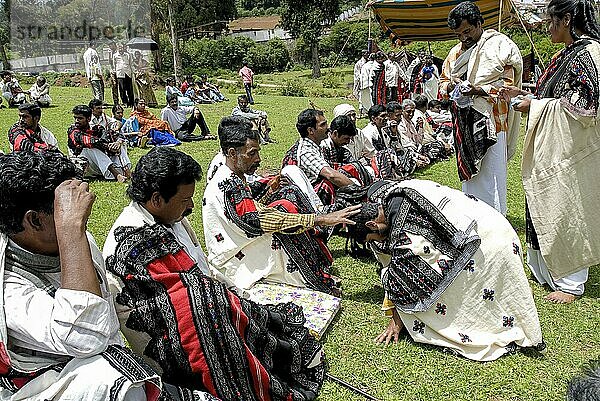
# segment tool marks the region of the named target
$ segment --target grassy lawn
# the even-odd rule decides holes
[[[414,343],[406,333],[399,344],[387,347],[377,345],[372,341],[386,325],[388,320],[380,316],[379,307],[383,296],[374,261],[355,260],[344,255],[344,242],[335,238],[330,244],[335,260],[335,273],[343,278],[344,292],[343,309],[324,342],[332,374],[356,385],[382,400],[538,400],[543,401],[564,399],[567,382],[586,361],[600,357],[600,301],[600,269],[592,270],[584,296],[572,305],[555,305],[542,301],[548,290],[530,281],[536,302],[548,351],[545,356],[529,353],[517,353],[489,363],[476,363],[444,353],[441,349]],[[297,114],[309,105],[309,99],[258,94],[255,108],[267,111],[273,127],[273,136],[279,143],[262,147],[263,169],[278,169],[283,154],[298,137],[294,124]],[[111,225],[126,204],[125,186],[111,182],[92,182],[92,188],[97,196],[89,227],[101,247]],[[52,88],[52,96],[58,106],[43,111],[42,124],[56,134],[62,150],[66,151],[66,129],[72,122],[71,108],[75,105],[88,102],[91,96],[88,88]],[[524,196],[520,178],[520,161],[517,155],[509,164],[508,218],[524,240]],[[434,165],[418,174],[419,178],[430,179],[452,187],[459,188],[454,159]],[[205,169],[218,149],[217,141],[182,144],[179,149],[192,155]],[[213,134],[221,117],[231,112],[237,93],[229,93],[230,102],[201,106]],[[363,399],[335,384],[326,381],[320,400],[359,400]],[[17,110],[2,109],[0,149],[9,150],[5,132],[17,120]],[[204,179],[197,187],[195,198],[197,207],[189,219],[202,239],[201,200],[205,184]],[[346,101],[342,98],[317,98],[314,103],[331,119],[334,106]],[[129,152],[134,163],[147,151],[135,148]],[[285,78],[307,79],[305,71]],[[164,103],[164,93],[157,93],[158,101]],[[367,122],[361,119],[360,126]]]

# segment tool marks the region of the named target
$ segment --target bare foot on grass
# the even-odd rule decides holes
[[[577,296],[560,291],[555,291],[548,294],[545,298],[546,300],[553,303],[562,304],[567,304],[571,303],[576,300]]]

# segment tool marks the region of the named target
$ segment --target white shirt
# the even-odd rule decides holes
[[[65,356],[82,358],[103,352],[111,344],[123,344],[119,332],[119,324],[110,293],[101,255],[92,237],[88,234],[94,265],[100,277],[101,298],[89,292],[60,288],[60,272],[46,273],[42,276],[58,288],[53,297],[30,281],[14,272],[4,271],[4,310],[8,332],[9,344],[29,350],[52,354],[56,354],[58,360]]]
[[[398,71],[396,67],[396,63],[388,59],[384,61],[385,73],[385,77],[386,85],[389,87],[397,87],[398,85]]]
[[[92,114],[89,124],[89,125],[92,129],[95,126],[99,125],[106,129],[108,129],[110,125],[116,121],[116,120],[111,117],[106,116],[106,114],[102,112],[101,116],[97,117]]]
[[[361,69],[361,81],[360,88],[363,89],[368,89],[371,85],[370,76],[371,78],[371,71],[375,63],[375,61],[371,60],[367,62],[366,62]]]
[[[98,54],[96,50],[90,47],[88,47],[88,49],[84,52],[83,57],[83,59],[85,67],[86,75],[88,79],[91,79],[92,75],[91,73],[92,57],[95,56],[99,58]]]
[[[125,52],[121,53],[117,51],[113,56],[113,64],[114,68],[117,78],[125,78],[126,75],[131,77],[132,75],[131,65],[131,61],[129,53]]]
[[[183,124],[187,121],[187,116],[193,112],[195,108],[194,106],[178,106],[176,110],[168,106],[163,108],[161,112],[161,119],[169,123],[170,128],[174,131],[179,130]]]

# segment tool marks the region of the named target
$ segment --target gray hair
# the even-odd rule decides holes
[[[413,100],[409,99],[404,99],[402,102],[402,107],[403,109],[408,106],[416,107],[415,102]]]

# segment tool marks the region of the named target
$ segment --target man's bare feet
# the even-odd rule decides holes
[[[577,299],[578,298],[574,295],[570,294],[560,291],[555,291],[548,294],[545,298],[546,300],[553,303],[562,304],[567,304],[571,303]]]

